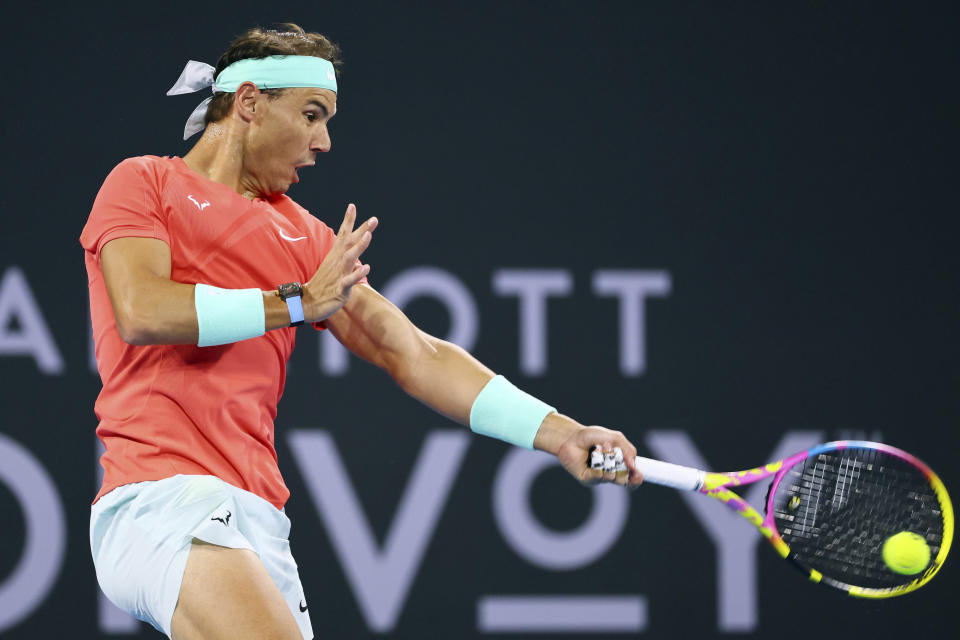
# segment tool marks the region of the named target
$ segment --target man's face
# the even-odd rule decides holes
[[[316,88],[288,88],[275,97],[261,92],[256,98],[254,115],[247,140],[243,161],[245,174],[251,182],[251,190],[269,196],[285,193],[291,184],[299,181],[297,169],[314,164],[316,153],[329,151],[331,143],[327,124],[336,111],[336,95],[332,90]]]

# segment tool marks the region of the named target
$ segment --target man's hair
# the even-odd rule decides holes
[[[331,61],[337,73],[341,64],[339,47],[321,34],[308,32],[294,23],[282,23],[283,31],[264,29],[257,27],[248,30],[235,39],[220,57],[216,65],[214,73],[214,79],[228,66],[240,60],[254,58],[264,58],[276,55],[295,55],[319,57]],[[227,116],[234,99],[234,93],[216,93],[210,103],[205,118],[205,124],[218,121]],[[263,91],[275,97],[284,89],[268,89]]]

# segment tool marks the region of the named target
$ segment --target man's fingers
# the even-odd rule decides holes
[[[614,447],[615,477],[615,483],[622,486],[627,485],[629,477],[629,472],[625,462],[623,450],[619,447]]]
[[[639,486],[642,482],[642,474],[636,466],[636,457],[637,453],[635,447],[628,441],[624,437],[624,441],[621,445],[623,453],[623,467],[622,471],[625,477],[624,484],[634,487]],[[620,476],[618,472],[618,484]]]
[[[586,468],[579,473],[578,479],[582,484],[587,485],[593,485],[597,484],[600,480],[599,474],[592,469]]]
[[[621,449],[622,455],[622,461],[618,462],[618,470],[616,482],[619,484],[627,484],[632,486],[636,486],[642,483],[642,474],[636,466],[635,461],[637,453],[636,449],[630,441],[619,431],[612,432],[614,439],[613,447]]]
[[[353,244],[359,241],[366,233],[371,232],[377,227],[378,221],[376,217],[372,217],[361,224],[348,235],[347,240],[347,244]]]
[[[344,238],[352,232],[356,217],[356,208],[354,204],[349,204],[347,208],[342,222],[337,235]]]
[[[604,455],[601,445],[596,445],[591,449],[588,466],[584,475],[590,479],[591,484],[595,484],[603,479]]]
[[[366,264],[362,265],[359,265],[350,273],[343,277],[342,281],[342,288],[346,290],[360,282],[370,271],[370,266]]]
[[[357,241],[345,250],[343,255],[346,264],[353,264],[369,246],[372,239],[372,235],[370,232],[364,231]]]
[[[612,447],[608,444],[603,446],[604,463],[603,470],[603,479],[608,482],[615,480],[615,455]]]
[[[346,235],[338,235],[330,252],[341,251],[345,257],[347,263],[351,263],[355,261],[364,250],[368,247],[372,237],[372,232],[378,225],[378,220],[375,218],[371,218]]]
[[[601,445],[594,445],[590,451],[588,465],[591,469],[595,470],[602,469],[604,461],[604,459]]]
[[[636,468],[634,462],[634,456],[630,453],[636,450],[626,440],[622,446],[614,446],[608,443],[594,445],[590,451],[587,463],[587,471],[589,476],[601,481],[613,482],[622,486],[628,486],[635,487],[642,483],[642,475]]]

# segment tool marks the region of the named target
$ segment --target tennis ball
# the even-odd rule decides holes
[[[910,531],[902,531],[891,536],[883,543],[882,556],[885,563],[890,570],[896,573],[906,575],[913,575],[921,572],[928,566],[931,556],[930,548],[923,537]]]

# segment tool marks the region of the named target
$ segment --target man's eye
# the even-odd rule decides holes
[[[308,121],[312,122],[316,120],[317,119],[317,115],[316,114],[311,112],[308,112],[305,114],[308,120]]]

